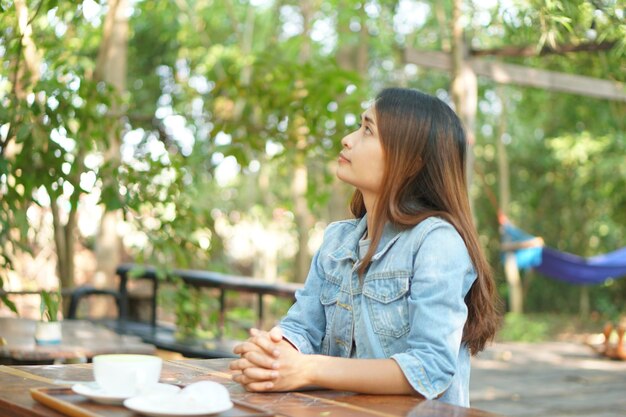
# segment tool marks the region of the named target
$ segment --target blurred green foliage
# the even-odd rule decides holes
[[[108,210],[120,210],[133,231],[142,231],[144,239],[125,248],[131,258],[158,266],[164,274],[174,267],[230,271],[237,267],[225,252],[214,222],[219,215],[242,218],[254,209],[256,218],[270,225],[276,209],[294,212],[291,183],[294,165],[304,163],[309,170],[307,200],[314,219],[324,223],[333,217],[328,208],[333,196],[331,163],[340,147],[340,139],[352,128],[364,102],[383,86],[401,85],[420,89],[449,101],[450,74],[406,63],[405,48],[442,51],[450,48],[450,2],[326,0],[317,1],[308,15],[297,1],[141,1],[131,4],[126,92],[116,96],[108,85],[93,81],[106,3],[41,1],[28,4],[35,46],[41,57],[41,79],[29,85],[24,77],[25,98],[14,94],[16,67],[24,55],[14,1],[0,0],[0,147],[3,157],[8,146],[18,146],[21,151],[0,160],[0,283],[5,282],[16,252],[42,250],[36,238],[39,229],[27,217],[29,207],[48,208],[44,197],[58,199],[66,213],[76,207],[87,193],[100,192],[100,204]],[[557,249],[588,257],[626,245],[626,163],[626,104],[509,85],[498,88],[491,80],[479,78],[475,152],[477,173],[471,192],[482,242],[487,250],[504,298],[507,291],[501,268],[496,210],[487,195],[497,193],[497,141],[505,142],[511,174],[510,218],[519,226]],[[536,54],[487,58],[538,68],[626,82],[624,6],[617,2],[572,1],[496,2],[487,7],[479,2],[466,2],[464,12],[467,43],[473,51],[527,46]],[[525,311],[579,311],[581,288],[525,273]],[[610,317],[623,313],[626,302],[626,279],[588,289],[592,309]],[[180,287],[177,302],[182,327],[191,329],[215,307],[211,301]],[[87,155],[102,157],[111,146],[106,136],[115,121],[124,140],[124,157],[117,161],[85,165]],[[225,184],[217,181],[217,169],[227,157],[234,157],[239,175]],[[595,51],[563,54],[539,53],[564,45],[598,45]],[[292,260],[278,260],[282,279],[291,279]],[[245,321],[247,313],[234,308],[230,314]],[[83,179],[93,177],[93,191],[84,187]],[[528,334],[541,334],[542,329],[528,324]],[[520,329],[527,325],[517,317],[512,323]],[[92,238],[79,237],[80,242],[94,245]],[[111,114],[112,103],[123,114]]]
[[[564,313],[527,313],[523,314],[507,313],[504,317],[501,327],[496,337],[496,341],[509,342],[526,342],[530,343],[551,341],[568,340],[574,340],[578,336],[588,334],[595,334],[600,333],[605,322],[597,316],[593,317],[579,317],[575,315]]]

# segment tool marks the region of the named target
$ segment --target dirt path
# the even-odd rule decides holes
[[[520,343],[500,343],[493,345],[473,360],[472,379],[470,386],[471,405],[473,407],[512,417],[573,417],[626,417],[626,361],[613,361],[599,357],[588,347],[580,343],[551,342],[534,344]]]

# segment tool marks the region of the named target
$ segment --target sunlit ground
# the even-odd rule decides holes
[[[494,344],[473,360],[472,379],[470,386],[471,406],[510,417],[543,416],[557,417],[564,416],[587,416],[594,417],[623,416],[626,409],[626,397],[623,392],[626,385],[626,361],[617,361],[606,359],[596,354],[592,348],[579,341],[571,342],[518,343],[512,342]]]

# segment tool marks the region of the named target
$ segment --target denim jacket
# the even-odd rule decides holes
[[[320,354],[341,357],[350,357],[354,343],[357,358],[390,358],[396,361],[412,387],[427,399],[438,398],[443,401],[462,406],[469,406],[470,353],[461,340],[468,309],[463,300],[477,277],[464,242],[454,227],[440,218],[430,217],[413,227],[402,231],[387,223],[372,261],[361,282],[358,275],[358,244],[367,226],[365,218],[341,221],[330,224],[325,231],[323,244],[315,255],[304,287],[296,293],[296,301],[280,324],[285,337],[304,354]]]

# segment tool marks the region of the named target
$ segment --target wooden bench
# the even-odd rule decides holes
[[[302,284],[288,283],[270,283],[249,277],[230,275],[209,271],[176,269],[169,272],[165,280],[171,282],[171,278],[176,277],[180,278],[186,285],[197,288],[214,288],[219,290],[219,307],[217,329],[217,337],[209,340],[193,339],[178,340],[174,337],[175,328],[157,324],[157,298],[160,285],[163,281],[158,278],[157,270],[153,267],[133,264],[121,264],[116,271],[119,277],[119,306],[120,310],[119,319],[112,325],[113,329],[122,334],[131,334],[139,336],[146,342],[154,345],[161,349],[178,352],[188,357],[209,358],[233,357],[232,348],[237,341],[229,340],[223,336],[226,310],[226,295],[228,291],[253,294],[257,295],[257,324],[259,328],[265,317],[264,297],[268,295],[286,298],[294,299],[296,290],[302,287]],[[150,298],[150,317],[148,321],[139,321],[129,318],[129,301],[128,284],[130,279],[137,280],[150,280],[152,288],[152,294]]]

